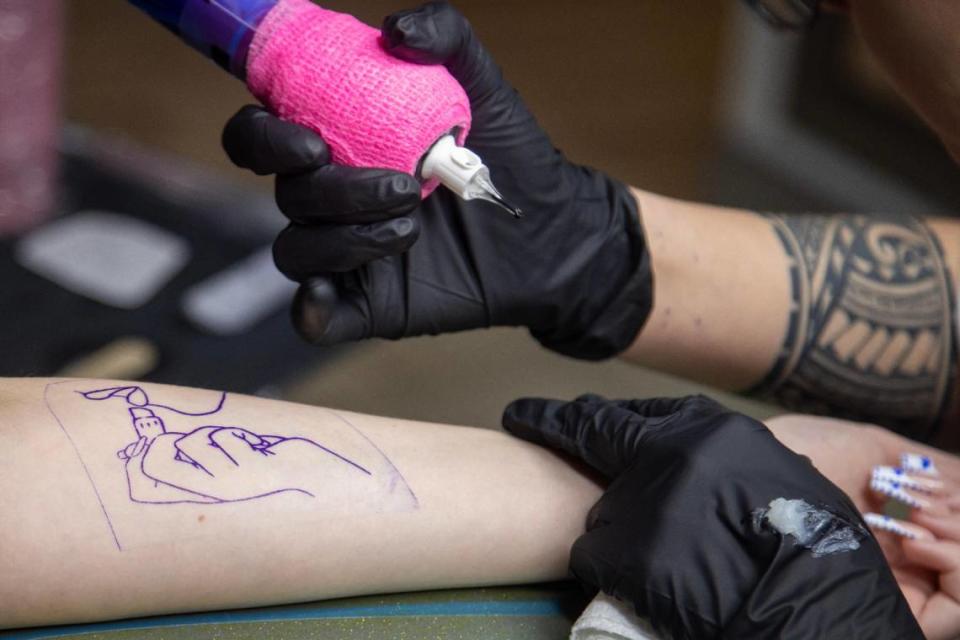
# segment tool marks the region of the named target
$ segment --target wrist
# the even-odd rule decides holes
[[[564,302],[565,317],[550,331],[530,330],[534,337],[547,348],[572,357],[588,360],[599,360],[613,357],[625,351],[632,343],[649,316],[653,301],[653,275],[645,234],[641,222],[639,200],[627,186],[599,172],[593,172],[590,178],[596,183],[592,192],[603,193],[607,200],[610,222],[604,231],[606,238],[585,267],[579,280],[578,299]]]

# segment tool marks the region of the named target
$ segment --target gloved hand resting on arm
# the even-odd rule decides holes
[[[673,638],[923,638],[922,634],[874,538],[849,498],[814,468],[810,461],[781,445],[764,425],[701,396],[678,399],[611,401],[585,395],[572,403],[529,398],[512,403],[503,414],[503,426],[514,434],[580,458],[610,480],[609,488],[588,517],[587,533],[578,539],[571,552],[570,570],[583,583],[634,605],[639,615]],[[770,523],[793,506],[806,516],[798,532],[784,535]],[[774,503],[779,498],[807,503]]]
[[[383,30],[384,47],[397,57],[420,64],[444,64],[469,94],[474,121],[465,145],[482,156],[504,197],[521,208],[525,217],[515,220],[486,201],[464,202],[442,187],[421,203],[419,182],[411,175],[376,169],[359,169],[331,164],[327,145],[315,132],[281,121],[259,107],[246,106],[225,127],[223,144],[233,162],[261,174],[276,174],[276,201],[292,222],[276,241],[274,254],[279,268],[291,278],[305,283],[294,302],[294,323],[307,339],[324,344],[375,337],[396,338],[501,325],[526,326],[544,346],[574,357],[593,359],[615,356],[630,345],[649,313],[652,302],[651,269],[634,197],[625,186],[597,171],[572,164],[554,146],[474,34],[467,20],[447,3],[437,2],[387,17]]]

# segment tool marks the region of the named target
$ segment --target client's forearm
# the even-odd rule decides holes
[[[497,432],[394,420],[235,395],[157,385],[87,381],[0,380],[0,628],[308,600],[353,594],[555,579],[564,576],[570,545],[582,529],[586,512],[599,495],[597,485],[548,452]]]
[[[637,191],[648,240],[655,281],[654,311],[626,357],[643,364],[726,388],[773,398],[793,410],[836,415],[893,426],[922,439],[943,417],[955,391],[954,296],[953,281],[960,270],[960,242],[957,223],[898,215],[788,215],[762,214],[680,201]]]

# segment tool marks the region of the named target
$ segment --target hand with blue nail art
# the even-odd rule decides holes
[[[768,419],[765,423],[781,442],[794,451],[810,458],[819,471],[842,489],[862,512],[877,511],[889,494],[882,495],[870,485],[876,480],[882,484],[885,490],[893,491],[895,469],[904,469],[903,452],[911,452],[924,457],[933,466],[942,471],[939,479],[915,471],[903,474],[904,482],[935,487],[937,482],[956,481],[960,484],[960,461],[957,457],[900,436],[886,429],[872,425],[844,420],[807,415],[789,414]],[[909,487],[899,486],[917,503],[926,499],[926,493],[914,493]]]
[[[933,515],[923,512],[912,512],[905,526],[915,534],[911,537],[887,536],[885,543],[893,549],[888,553],[895,572],[927,637],[931,640],[948,640],[960,637],[960,515],[955,506],[945,515]],[[956,494],[945,501],[956,502]]]
[[[628,602],[666,636],[678,638],[922,638],[922,634],[876,540],[871,536],[853,501],[805,456],[817,456],[844,481],[842,459],[857,456],[837,448],[823,455],[825,439],[798,438],[806,449],[801,456],[787,448],[761,423],[702,396],[672,399],[609,401],[597,396],[584,396],[572,402],[537,399],[518,400],[505,409],[502,426],[515,435],[581,459],[609,482],[605,493],[589,514],[585,533],[573,544],[569,569],[582,584]],[[805,503],[799,532],[774,528],[770,514],[778,497],[795,504]]]
[[[779,440],[795,451],[809,457],[817,468],[845,491],[864,514],[879,543],[908,604],[928,639],[945,640],[960,636],[960,458],[909,440],[882,428],[843,420],[801,415],[787,415],[768,420],[767,424]],[[906,520],[884,515],[885,506],[890,500],[901,504],[900,509],[908,508]]]
[[[899,464],[894,466],[881,465],[874,468],[870,478],[870,485],[880,501],[889,499],[908,509],[904,519],[878,513],[868,513],[865,517],[876,533],[909,602],[927,637],[933,640],[949,640],[960,636],[960,496],[955,458],[941,455],[938,465],[929,455],[911,452],[901,453]]]
[[[867,522],[875,532],[909,603],[929,640],[950,640],[960,636],[960,512],[956,508],[957,495],[940,495],[932,500],[940,502],[944,510],[933,513],[928,510],[911,510],[905,520],[878,513],[866,513]]]

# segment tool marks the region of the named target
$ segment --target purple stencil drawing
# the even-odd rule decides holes
[[[403,476],[400,472],[380,449],[380,448],[345,417],[339,413],[331,410],[331,413],[340,421],[349,427],[370,444],[383,458],[389,468],[389,489],[392,491],[399,489],[406,492],[409,496],[414,508],[419,508],[419,501],[415,494],[409,486]]]
[[[339,414],[333,414],[363,440],[372,462],[363,462],[330,448],[303,434],[259,433],[245,427],[211,423],[208,419],[222,413],[228,397],[224,392],[213,405],[199,412],[152,401],[143,386],[130,385],[75,392],[70,396],[111,407],[111,424],[118,424],[116,410],[125,410],[125,417],[120,419],[133,431],[126,436],[127,444],[115,452],[116,473],[126,477],[126,498],[136,505],[173,505],[243,503],[285,494],[330,505],[332,493],[343,494],[340,501],[357,505],[379,494],[380,502],[392,507],[417,508],[417,499],[398,471],[369,438]],[[84,459],[85,447],[79,446],[64,417],[57,412],[45,393],[48,407],[73,447],[93,488],[118,549],[123,550],[123,545],[102,488]],[[165,417],[182,424],[169,425]],[[103,459],[102,447],[97,456]],[[47,390],[62,383],[48,385]]]
[[[315,498],[314,493],[296,483],[288,485],[281,468],[290,457],[305,459],[330,456],[360,473],[371,475],[370,471],[353,461],[309,439],[260,434],[238,427],[204,425],[185,433],[169,431],[156,410],[167,410],[185,416],[211,416],[220,412],[227,396],[222,393],[216,406],[209,411],[191,412],[165,405],[151,403],[146,392],[139,385],[78,392],[87,400],[100,401],[116,399],[125,401],[136,440],[116,453],[124,462],[130,499],[138,503],[171,504],[188,502],[215,503],[245,501],[286,492],[297,492]]]
[[[81,466],[86,476],[90,482],[108,526],[112,537],[119,551],[123,549],[104,502],[91,473],[82,456],[76,443],[63,423],[52,407],[49,397],[50,390],[55,385],[47,385],[44,390],[44,401],[45,405],[66,437],[77,456]]]

